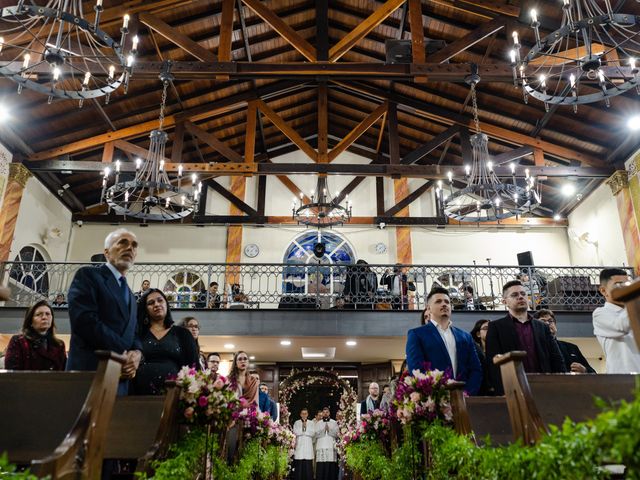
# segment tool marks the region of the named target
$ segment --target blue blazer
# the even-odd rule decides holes
[[[452,370],[453,366],[444,342],[436,327],[429,321],[427,324],[409,331],[406,346],[406,356],[409,373],[416,369],[424,371],[424,363],[429,362],[432,368],[444,371],[448,368]],[[483,379],[483,371],[475,349],[474,343],[470,334],[454,326],[450,326],[456,342],[457,372],[456,380],[466,382],[465,391],[472,395],[477,395]]]
[[[120,354],[127,350],[142,350],[142,345],[136,335],[137,319],[137,307],[135,297],[129,288],[129,307],[126,306],[120,287],[113,274],[105,264],[97,268],[93,266],[83,267],[77,271],[68,292],[69,315],[71,330],[71,340],[66,370],[96,370],[97,366],[96,350],[109,350]]]

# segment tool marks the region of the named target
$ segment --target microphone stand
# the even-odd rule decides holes
[[[495,310],[495,295],[493,283],[491,273],[491,258],[486,258],[486,260],[488,264],[489,274],[489,278],[491,294],[492,302],[492,307],[491,305],[492,310]]]

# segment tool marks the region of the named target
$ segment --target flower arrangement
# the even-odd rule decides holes
[[[265,446],[270,445],[281,447],[289,452],[289,456],[293,456],[295,445],[295,436],[291,430],[286,426],[281,425],[273,421],[268,412],[260,412],[254,404],[250,404],[243,398],[241,398],[241,408],[233,414],[233,419],[243,425],[243,434],[246,439],[262,439]]]
[[[379,440],[386,443],[390,437],[392,417],[386,410],[375,409],[371,413],[361,415],[360,421],[356,427],[349,429],[347,433],[341,438],[345,446],[353,442],[363,439]]]
[[[220,376],[214,379],[209,369],[200,372],[191,367],[183,367],[178,373],[176,379],[176,385],[180,388],[179,407],[183,419],[187,424],[210,425],[214,431],[222,431],[226,429],[231,421],[235,412],[239,409],[240,403],[224,377]]]
[[[406,372],[401,376],[396,387],[395,396],[392,406],[392,412],[402,424],[408,424],[415,421],[424,420],[431,422],[438,419],[446,423],[451,422],[453,417],[450,401],[450,394],[446,387],[451,379],[450,372],[443,372],[439,370],[428,370],[425,374],[416,369],[410,375]]]

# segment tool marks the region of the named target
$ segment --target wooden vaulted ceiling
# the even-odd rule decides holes
[[[254,158],[259,166],[301,147],[301,141],[322,152],[342,145],[378,164],[410,163],[413,154],[419,165],[441,165],[412,176],[432,177],[427,172],[443,173],[449,166],[461,168],[465,160],[462,145],[472,124],[468,86],[463,82],[473,62],[489,75],[477,86],[481,127],[490,137],[490,153],[547,171],[576,172],[578,189],[586,195],[635,150],[637,140],[625,129],[626,117],[639,106],[633,92],[613,98],[609,109],[602,104],[582,105],[576,115],[566,106],[548,112],[534,99],[525,105],[520,90],[513,87],[507,57],[513,28],[519,31],[524,45],[534,43],[532,30],[519,20],[532,5],[546,8],[546,15],[561,14],[554,2],[467,0],[267,0],[132,0],[125,2],[105,0],[104,29],[115,37],[125,11],[132,15],[130,29],[140,37],[139,55],[127,95],[117,90],[108,105],[88,101],[81,110],[73,100],[55,100],[50,106],[42,96],[27,90],[17,97],[12,81],[0,79],[3,99],[14,109],[11,126],[0,131],[2,138],[54,192],[67,185],[61,199],[78,215],[99,202],[100,173],[56,164],[60,160],[96,162],[120,158],[126,161],[141,155],[148,146],[148,132],[156,126],[160,99],[159,62],[170,59],[176,64],[174,87],[168,91],[167,126],[170,136],[166,157],[186,164],[243,162],[249,105],[257,106],[258,118]],[[536,215],[566,214],[578,204],[576,198],[564,199],[559,190],[562,180],[552,175],[542,181],[543,207]],[[385,66],[385,40],[412,39],[414,51],[412,65]],[[444,40],[446,47],[424,54],[425,39]],[[319,163],[330,163],[331,153],[314,159]],[[420,157],[415,151],[421,147],[429,154]],[[593,166],[598,175],[585,174]],[[181,70],[189,62],[196,67]],[[326,74],[321,69],[331,62]]]

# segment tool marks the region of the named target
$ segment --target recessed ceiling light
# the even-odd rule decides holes
[[[227,349],[234,349],[235,347],[235,345],[231,343],[226,343],[225,345],[224,343],[224,348]]]
[[[630,117],[628,121],[627,122],[627,127],[631,130],[639,130],[640,128],[640,118],[639,114],[634,116]]]
[[[255,360],[256,357],[252,355],[252,356],[249,357],[249,360]]]
[[[280,343],[283,346],[290,346],[292,342],[289,340],[281,340]]]
[[[575,185],[572,183],[566,183],[561,187],[561,191],[563,195],[569,197],[574,195],[576,191]]]
[[[553,218],[556,222],[557,221],[561,220],[561,216],[559,214],[555,214]]]
[[[326,358],[328,354],[324,353],[307,353],[303,355],[303,358]]]
[[[346,340],[346,345],[349,346],[356,346],[357,344],[358,343],[354,340],[348,340],[347,342]]]

